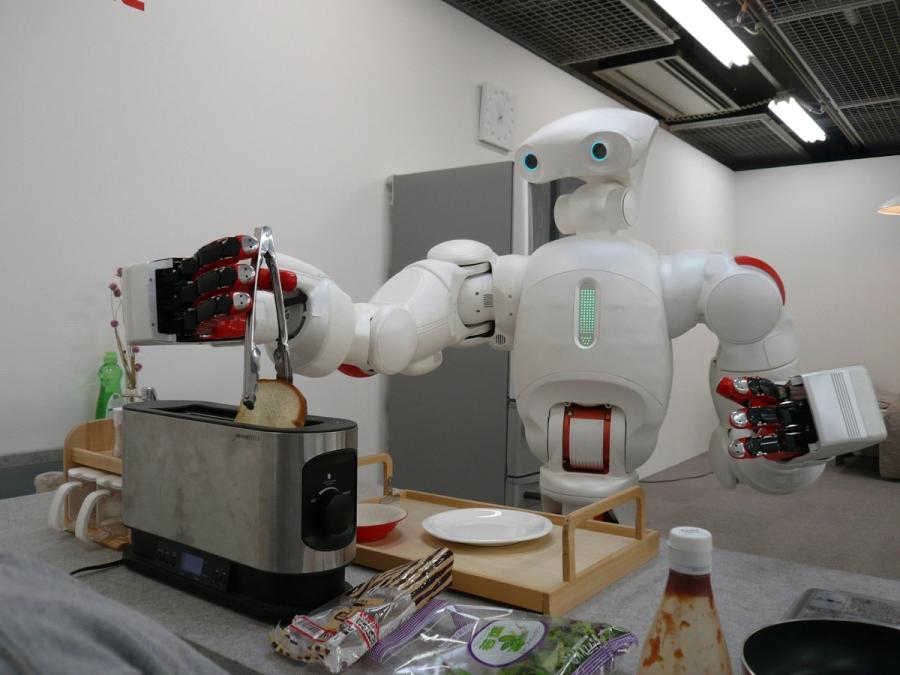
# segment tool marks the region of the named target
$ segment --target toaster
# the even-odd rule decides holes
[[[268,620],[282,620],[320,605],[345,590],[345,568],[355,556],[357,469],[357,424],[345,419],[309,416],[303,428],[278,429],[235,423],[236,407],[196,401],[149,401],[124,405],[123,490],[123,521],[131,530],[132,544],[125,552],[125,562],[132,569],[251,615]]]

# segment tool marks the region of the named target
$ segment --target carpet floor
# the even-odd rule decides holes
[[[876,458],[852,456],[841,466],[829,464],[820,479],[808,489],[784,496],[764,495],[742,485],[733,490],[723,489],[713,475],[690,480],[664,483],[642,482],[647,501],[647,526],[666,536],[671,526],[694,525],[711,531],[716,548],[755,554],[892,579],[900,579],[900,482],[879,479]],[[705,454],[648,477],[647,482],[703,474],[712,470]]]

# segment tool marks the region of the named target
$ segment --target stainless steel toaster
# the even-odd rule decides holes
[[[322,604],[345,589],[344,568],[355,556],[357,427],[354,422],[342,419],[309,416],[305,428],[274,429],[234,423],[236,408],[218,404],[187,401],[152,401],[124,406],[123,522],[131,529],[132,545],[126,552],[126,564],[137,570],[264,619],[286,617]]]

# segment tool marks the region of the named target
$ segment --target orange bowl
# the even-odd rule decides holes
[[[357,519],[356,538],[358,543],[364,543],[376,541],[385,537],[396,527],[398,523],[407,517],[407,512],[402,508],[388,504],[369,504],[359,503],[357,507]]]

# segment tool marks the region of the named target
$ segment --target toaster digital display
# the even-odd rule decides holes
[[[200,577],[202,572],[204,561],[201,557],[182,551],[180,563],[180,571],[189,574]]]

